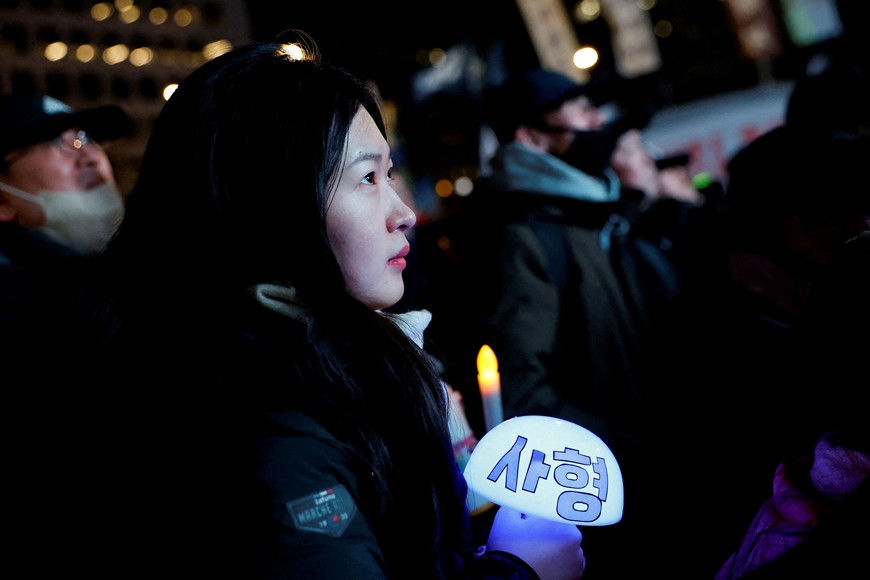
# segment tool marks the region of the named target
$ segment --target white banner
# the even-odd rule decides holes
[[[692,159],[689,169],[693,174],[708,172],[718,179],[724,179],[727,162],[739,148],[761,134],[784,122],[787,101],[794,83],[786,82],[761,86],[746,90],[717,96],[685,105],[677,106],[659,111],[643,131],[645,141],[655,155],[662,156],[685,152],[689,153]]]

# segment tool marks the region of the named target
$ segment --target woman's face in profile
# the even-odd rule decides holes
[[[327,234],[344,277],[346,288],[350,294],[373,309],[382,309],[393,305],[401,298],[404,291],[402,273],[406,266],[405,258],[410,247],[405,233],[415,224],[416,216],[392,187],[392,163],[389,146],[369,113],[361,108],[353,120],[349,133],[343,168],[329,203],[326,218]]]

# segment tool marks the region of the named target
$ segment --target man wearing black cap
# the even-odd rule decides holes
[[[90,254],[100,251],[117,228],[123,215],[123,199],[117,188],[111,164],[99,141],[122,136],[132,131],[132,121],[120,108],[110,105],[78,111],[51,97],[36,95],[5,95],[0,98],[0,223],[4,224],[3,242],[0,250],[6,250],[8,236],[17,235],[14,231],[24,228],[45,236],[79,253]],[[27,236],[32,233],[17,231]]]
[[[604,111],[595,104],[601,85],[580,85],[561,73],[537,68],[512,78],[489,94],[486,102],[492,127],[501,143],[490,163],[491,173],[477,182],[474,211],[487,218],[485,241],[493,268],[489,311],[485,323],[500,363],[505,416],[535,414],[556,416],[582,424],[609,442],[620,432],[618,416],[625,414],[640,394],[642,342],[652,297],[634,251],[619,180],[610,163],[617,141],[628,127],[608,122]]]
[[[0,96],[0,328],[2,352],[6,353],[37,325],[30,315],[39,317],[58,301],[60,286],[76,275],[80,258],[100,252],[114,233],[123,217],[124,203],[116,184],[112,165],[98,140],[115,138],[131,133],[133,126],[131,118],[117,106],[109,105],[76,111],[52,97],[33,94],[8,94]]]
[[[122,109],[110,105],[76,111],[56,99],[43,95],[12,94],[0,96],[0,349],[1,421],[4,431],[0,453],[3,461],[6,498],[3,510],[3,537],[13,538],[5,553],[23,567],[10,565],[29,577],[51,576],[58,572],[73,573],[82,561],[88,539],[85,522],[89,521],[87,455],[81,443],[78,410],[87,396],[64,378],[71,365],[100,363],[67,356],[70,344],[63,339],[71,297],[83,281],[92,256],[102,251],[123,217],[124,203],[116,184],[113,167],[99,142],[132,133],[133,121]]]
[[[119,225],[124,213],[124,201],[117,187],[111,163],[99,141],[123,136],[133,131],[132,119],[120,107],[109,105],[75,111],[65,104],[48,96],[32,94],[8,94],[0,96],[0,348],[0,356],[6,358],[24,343],[27,336],[34,333],[37,344],[43,344],[48,331],[43,326],[52,323],[50,312],[63,296],[61,289],[80,276],[83,259],[103,249]]]
[[[647,334],[656,308],[669,294],[676,274],[664,253],[633,236],[619,182],[610,162],[617,140],[632,124],[620,119],[610,122],[604,109],[595,104],[607,86],[598,82],[582,85],[558,72],[536,68],[513,77],[484,96],[484,113],[500,144],[489,164],[490,173],[479,180],[458,217],[449,249],[462,258],[461,295],[442,310],[433,305],[434,319],[450,334],[441,340],[455,360],[448,367],[473,377],[473,356],[483,343],[491,346],[498,360],[504,416],[545,415],[568,420],[588,428],[604,440],[627,470],[626,482],[644,480],[644,360]],[[620,577],[616,564],[631,564],[631,558],[610,562],[597,547],[590,551],[590,579],[597,569],[610,577]],[[639,503],[634,491],[626,506],[626,521],[637,521]],[[584,543],[595,544],[600,532],[584,530]],[[608,544],[615,550],[620,542],[615,539]],[[455,387],[463,380],[452,376]]]

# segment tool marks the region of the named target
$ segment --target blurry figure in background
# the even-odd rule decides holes
[[[807,352],[803,359],[809,372],[805,389],[796,389],[793,396],[811,398],[820,416],[818,440],[806,446],[806,453],[786,458],[777,468],[773,482],[773,494],[760,508],[739,548],[728,560],[716,576],[716,580],[808,578],[866,578],[868,574],[866,551],[870,538],[866,523],[870,513],[870,429],[865,402],[867,397],[867,354],[870,350],[870,301],[870,229],[846,242],[832,259],[807,311]]]
[[[483,554],[471,539],[465,484],[451,440],[449,398],[439,368],[422,348],[427,312],[385,313],[403,296],[408,238],[417,218],[393,187],[393,161],[378,97],[359,77],[321,60],[312,40],[299,32],[306,57],[298,58],[283,44],[255,43],[234,49],[202,65],[179,84],[155,123],[121,229],[100,259],[101,286],[83,304],[98,342],[84,340],[81,347],[112,364],[79,371],[101,388],[98,400],[113,413],[94,413],[89,450],[93,452],[100,503],[92,518],[106,531],[93,566],[112,577],[132,565],[138,577],[161,576],[169,569],[177,576],[251,578],[493,578],[566,580],[584,575],[585,559],[578,527],[499,509]]]
[[[644,143],[641,129],[634,128],[627,131],[619,138],[611,158],[611,165],[624,188],[630,188],[642,194],[641,209],[647,209],[659,201],[671,199],[699,207],[704,201],[703,195],[695,186],[686,166],[689,161],[688,156],[673,157],[661,162],[654,158]]]
[[[430,306],[440,330],[432,336],[435,346],[452,364],[452,382],[469,400],[476,391],[476,357],[482,344],[490,344],[498,360],[504,416],[541,415],[561,418],[583,426],[605,440],[624,468],[628,496],[624,520],[614,526],[584,530],[584,543],[591,540],[595,546],[597,575],[621,577],[644,558],[624,558],[628,528],[640,522],[643,501],[637,498],[646,473],[645,423],[645,357],[650,330],[660,306],[673,292],[677,276],[666,255],[651,243],[634,236],[628,214],[636,199],[623,199],[622,186],[609,162],[620,137],[631,125],[620,117],[611,121],[597,104],[603,85],[580,85],[561,73],[537,68],[517,74],[484,94],[484,110],[500,144],[489,164],[491,172],[479,179],[471,196],[445,229],[455,261],[451,278],[438,280],[441,303]],[[649,540],[638,532],[636,545],[643,546]]]
[[[132,121],[122,109],[113,105],[104,105],[94,109],[74,111],[67,105],[48,96],[24,94],[11,94],[0,97],[0,219],[5,230],[16,230],[31,237],[46,237],[65,248],[85,255],[97,253],[103,249],[116,230],[123,216],[123,198],[117,187],[112,165],[100,141],[121,137],[133,131]]]
[[[624,199],[637,199],[636,209],[631,215],[635,235],[653,243],[670,259],[676,270],[680,287],[690,284],[701,276],[709,263],[710,253],[719,241],[723,210],[722,184],[714,182],[697,186],[689,170],[690,156],[684,153],[656,159],[648,149],[640,128],[627,130],[620,138],[611,159],[611,164],[622,186]]]
[[[32,384],[32,371],[21,356],[46,355],[44,342],[52,333],[54,318],[64,312],[63,304],[82,277],[88,258],[102,251],[119,226],[124,214],[124,199],[118,190],[112,165],[100,142],[122,137],[133,131],[133,121],[120,107],[109,105],[75,111],[64,103],[46,95],[13,93],[0,96],[0,356],[19,363],[3,370],[4,385]]]
[[[82,395],[68,383],[62,354],[70,347],[58,338],[70,301],[86,273],[90,258],[103,249],[123,218],[123,199],[116,186],[113,168],[100,142],[125,136],[133,131],[132,119],[120,108],[112,105],[76,110],[49,96],[33,94],[7,94],[0,97],[0,357],[4,362],[0,377],[4,397],[2,407],[4,478],[5,488],[11,499],[3,513],[9,552],[29,567],[29,576],[52,575],[46,567],[57,565],[62,569],[78,557],[78,526],[88,512],[79,502],[88,485],[79,477],[86,457],[78,442],[71,402]]]
[[[671,516],[677,520],[671,534],[681,534],[686,556],[678,560],[688,577],[712,576],[742,536],[758,507],[769,494],[770,478],[779,463],[803,451],[816,440],[823,419],[817,393],[819,385],[805,386],[806,374],[803,349],[808,305],[832,256],[845,241],[870,226],[870,194],[859,172],[870,160],[870,139],[802,126],[783,125],[768,131],[737,152],[728,164],[722,253],[711,255],[710,275],[691,288],[685,288],[672,302],[662,336],[656,342],[661,384],[666,386],[661,407],[656,409],[667,441],[683,440],[680,469],[694,478],[672,491],[679,499]],[[707,523],[703,533],[685,534],[685,521],[695,521],[702,505]]]

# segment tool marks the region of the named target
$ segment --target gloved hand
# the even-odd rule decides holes
[[[569,523],[556,522],[527,514],[502,506],[495,515],[487,542],[487,550],[508,552],[521,559],[536,571],[541,580],[577,580],[583,576],[586,564],[583,550],[581,546],[582,534],[577,526]]]

